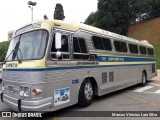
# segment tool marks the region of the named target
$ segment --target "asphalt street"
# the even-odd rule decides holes
[[[127,88],[123,90],[117,91],[113,93],[108,94],[100,97],[96,97],[93,102],[91,106],[85,108],[81,108],[76,105],[69,107],[63,109],[55,112],[45,113],[42,119],[47,120],[96,120],[94,119],[102,120],[100,119],[107,120],[133,120],[159,120],[160,118],[158,117],[139,117],[141,118],[135,117],[128,117],[130,118],[124,117],[120,117],[122,118],[116,117],[106,117],[108,118],[100,117],[59,117],[63,114],[68,114],[72,111],[159,111],[160,113],[160,71],[158,71],[158,76],[149,81],[146,86],[141,86],[137,85]],[[12,111],[10,108],[1,102],[0,103],[0,111]],[[32,118],[0,118],[0,120],[5,120],[9,119],[16,120],[29,120]]]

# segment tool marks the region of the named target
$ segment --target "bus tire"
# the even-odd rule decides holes
[[[87,79],[83,81],[80,88],[78,98],[78,105],[81,107],[86,107],[90,105],[91,105],[91,104],[93,100],[94,94],[94,90],[92,89],[94,89],[92,84],[89,79]]]
[[[142,86],[146,85],[147,81],[147,76],[145,71],[143,71],[141,80],[142,80],[141,84]]]

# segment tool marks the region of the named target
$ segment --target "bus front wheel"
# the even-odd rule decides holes
[[[87,79],[83,81],[80,88],[79,92],[78,101],[78,105],[81,107],[86,107],[90,105],[92,103],[94,95],[94,90],[92,89],[94,89],[92,84],[89,79]]]

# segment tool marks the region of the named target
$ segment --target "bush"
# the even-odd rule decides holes
[[[3,41],[5,42],[1,42],[0,45],[0,62],[2,62],[6,59],[5,58],[9,45],[10,42],[8,41]]]

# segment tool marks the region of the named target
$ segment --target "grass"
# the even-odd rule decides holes
[[[155,46],[155,50],[157,62],[157,69],[160,69],[160,46]]]

